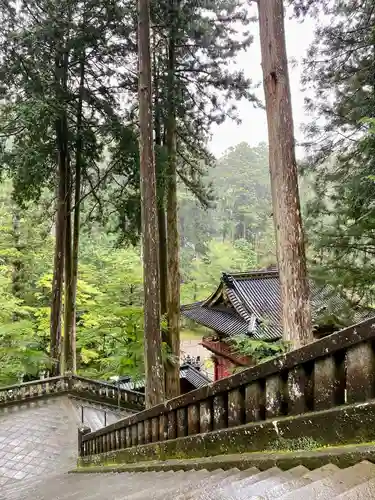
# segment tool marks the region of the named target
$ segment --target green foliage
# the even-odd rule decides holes
[[[318,24],[315,41],[309,51],[304,74],[305,83],[316,92],[307,103],[314,120],[307,128],[309,157],[304,169],[310,185],[310,193],[306,208],[306,224],[310,246],[309,252],[314,274],[334,285],[350,302],[352,306],[373,305],[375,300],[374,275],[375,184],[372,179],[375,171],[375,137],[372,123],[374,112],[375,95],[373,81],[375,13],[371,2],[356,5],[352,2],[339,0],[332,2],[322,2],[329,22]]]
[[[203,209],[189,194],[184,191],[180,193],[179,211],[181,240],[182,249],[189,255],[205,255],[208,250],[209,241],[213,239],[239,246],[243,245],[239,240],[246,242],[250,250],[248,268],[258,265],[265,266],[275,263],[275,246],[270,186],[268,166],[268,149],[263,143],[253,149],[247,143],[241,143],[226,152],[217,162],[215,166],[208,172],[207,179],[213,186],[212,192],[215,197],[214,207]],[[251,256],[255,251],[257,255],[256,264]]]
[[[250,357],[258,362],[265,361],[271,358],[285,353],[288,349],[288,345],[281,340],[273,342],[268,342],[260,340],[257,340],[246,335],[239,335],[231,338],[230,343],[234,350],[239,354]]]
[[[207,245],[207,253],[202,256],[197,256],[191,260],[187,261],[187,252],[183,249],[182,270],[184,281],[181,290],[181,303],[189,303],[207,298],[215,289],[223,272],[245,271],[256,267],[256,255],[248,242],[241,240],[236,241],[235,244],[214,240],[210,240]]]

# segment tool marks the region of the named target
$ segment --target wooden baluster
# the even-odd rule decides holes
[[[349,403],[362,402],[372,399],[374,396],[374,390],[375,382],[374,377],[375,373],[374,360],[374,351],[372,343],[368,342],[364,342],[351,347],[347,350],[346,359],[346,379],[347,401]]]
[[[336,365],[334,356],[329,356],[315,361],[314,370],[314,410],[320,410],[332,408],[335,404],[336,396]]]
[[[151,419],[147,419],[144,423],[145,442],[147,444],[151,442],[152,442],[152,434],[151,423]]]
[[[199,407],[198,404],[192,404],[188,406],[188,435],[194,435],[199,433],[200,431]]]
[[[244,398],[242,393],[240,389],[234,389],[228,393],[228,427],[237,426],[243,424],[245,419],[244,416]]]
[[[137,424],[138,446],[139,445],[143,445],[145,441],[145,435],[144,426],[144,422],[142,421]]]
[[[188,432],[187,419],[187,411],[186,407],[182,407],[184,408],[179,408],[176,413],[177,415],[177,437],[183,437],[187,436]]]
[[[200,431],[203,433],[210,432],[212,429],[212,413],[211,400],[205,400],[207,401],[202,401],[200,404]]]
[[[167,416],[164,414],[159,416],[159,441],[163,441],[167,439],[168,435],[168,425]]]
[[[130,448],[132,445],[131,431],[131,427],[129,426],[125,428],[126,442],[126,448]]]
[[[138,442],[137,425],[138,424],[133,424],[131,427],[131,439],[132,447],[135,446],[137,446]]]
[[[152,428],[152,442],[156,442],[159,441],[159,420],[157,417],[153,417],[152,420],[151,426]]]
[[[282,379],[281,374],[277,374],[271,376],[266,379],[266,419],[276,417],[282,415],[282,408],[284,396],[284,383]]]
[[[120,449],[124,449],[126,446],[126,437],[125,428],[121,428],[120,431]]]
[[[227,394],[221,394],[213,397],[213,429],[216,430],[227,428],[228,413],[227,409],[228,405]]]
[[[167,439],[175,439],[177,436],[177,429],[176,412],[171,410],[168,414],[168,434]]]
[[[121,448],[120,443],[120,430],[116,430],[115,433],[116,446],[116,450],[119,450]]]
[[[245,418],[246,422],[253,422],[257,421],[264,420],[265,416],[265,385],[264,381],[257,381],[253,382],[245,387]]]
[[[288,394],[288,414],[293,415],[301,414],[307,411],[306,396],[305,397],[306,389],[306,381],[307,377],[303,366],[297,366],[288,372],[288,378],[287,382]]]

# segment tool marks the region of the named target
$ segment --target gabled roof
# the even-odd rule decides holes
[[[263,270],[243,273],[223,273],[220,284],[217,289],[207,300],[193,304],[182,306],[181,311],[182,315],[204,326],[226,335],[247,334],[257,339],[274,340],[282,337],[280,286],[278,270]],[[334,293],[331,287],[327,285],[319,285],[310,279],[310,290],[313,315],[313,319],[327,307],[331,313],[339,315],[342,310],[348,306],[345,300]],[[367,309],[355,312],[354,322],[358,322],[375,315],[375,311]]]
[[[202,387],[212,382],[208,377],[189,363],[182,363],[180,366],[180,379],[185,379],[193,385],[197,389]],[[129,376],[122,376],[124,377],[119,377],[116,383],[120,386],[121,389],[134,390],[139,390],[144,388],[144,378],[140,379],[134,380]]]

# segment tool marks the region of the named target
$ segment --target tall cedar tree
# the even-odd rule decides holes
[[[141,194],[143,255],[144,271],[144,339],[145,365],[145,399],[146,409],[164,401],[164,372],[162,359],[161,342],[159,261],[157,203],[155,165],[153,142],[152,89],[151,80],[150,27],[150,9],[149,0],[138,0],[138,53],[139,75],[139,115],[140,137],[140,172]]]
[[[43,187],[56,188],[56,242],[51,315],[51,354],[57,364],[61,347],[61,309],[63,290],[63,275],[65,266],[65,294],[64,349],[67,369],[75,370],[75,301],[78,265],[79,208],[81,200],[92,194],[97,199],[97,190],[116,176],[116,184],[122,186],[122,201],[127,202],[126,190],[133,198],[134,184],[138,184],[138,161],[135,155],[135,135],[120,117],[119,98],[112,88],[118,86],[110,80],[124,80],[127,75],[120,67],[127,66],[127,58],[134,58],[135,42],[131,37],[134,25],[134,12],[118,6],[116,2],[107,2],[105,8],[95,0],[84,2],[78,1],[65,1],[59,5],[30,2],[14,10],[9,4],[2,12],[3,24],[1,83],[5,91],[5,103],[2,108],[2,134],[12,140],[2,150],[2,164],[14,180],[16,200],[21,204],[28,200],[38,200]],[[113,157],[106,169],[101,166],[103,154],[107,149]],[[128,39],[128,51],[115,41],[118,37]],[[126,84],[133,91],[134,76]],[[60,368],[55,364],[55,373]]]
[[[213,159],[205,147],[213,123],[220,123],[227,117],[235,118],[235,108],[227,104],[232,97],[256,100],[249,91],[250,83],[241,72],[229,71],[228,64],[238,51],[249,45],[251,38],[248,33],[238,36],[238,24],[247,25],[248,20],[245,2],[235,0],[214,2],[181,2],[176,0],[153,3],[153,23],[154,95],[155,111],[154,118],[157,167],[160,250],[161,299],[162,313],[167,312],[168,328],[166,339],[171,354],[166,373],[166,388],[168,396],[176,396],[179,390],[179,308],[180,296],[178,216],[177,211],[177,182],[178,178],[193,193],[205,207],[211,203],[210,190],[204,187],[205,166],[212,165]]]
[[[375,14],[373,2],[361,2],[345,0],[336,0],[332,2],[312,2],[313,14],[324,12],[326,17],[318,17],[315,38],[305,61],[304,82],[310,93],[306,103],[313,120],[307,128],[309,154],[305,172],[314,189],[307,208],[307,217],[309,240],[314,252],[314,271],[318,278],[327,280],[346,296],[354,306],[372,305],[374,300],[375,212],[374,206],[375,186],[373,179],[375,172],[375,135],[368,131],[375,114],[375,82],[373,69],[375,62]]]
[[[295,349],[313,340],[304,240],[302,225],[295,151],[292,110],[285,41],[283,0],[263,0],[258,2],[263,78],[267,113],[269,144],[269,163],[277,248],[277,253],[281,290],[283,329],[283,338]]]

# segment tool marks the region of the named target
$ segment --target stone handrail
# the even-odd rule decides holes
[[[24,401],[28,401],[39,398],[65,393],[84,397],[88,399],[94,399],[98,401],[105,401],[115,406],[124,407],[140,411],[144,409],[144,394],[134,391],[122,389],[115,385],[104,382],[97,381],[75,375],[66,375],[64,376],[53,377],[2,387],[0,387],[0,407]]]
[[[159,405],[125,418],[94,432],[90,432],[80,436],[80,457],[86,457],[145,444],[175,439],[266,420],[278,417],[328,409],[342,404],[368,401],[375,396],[375,358],[374,353],[375,331],[375,317],[361,323],[332,334],[303,347],[176,398]]]

